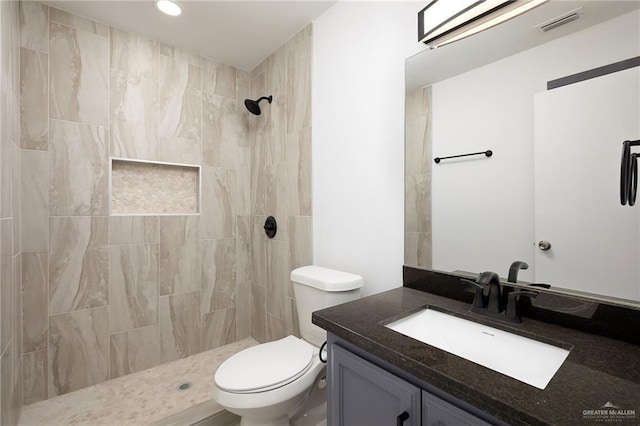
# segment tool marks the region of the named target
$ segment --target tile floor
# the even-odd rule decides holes
[[[251,338],[247,338],[231,344],[105,382],[74,392],[23,407],[18,426],[83,425],[87,426],[110,425],[136,426],[157,423],[204,403],[212,415],[218,405],[211,401],[214,373],[220,364],[234,353],[258,343]],[[191,387],[185,391],[176,390],[183,382],[191,382]]]

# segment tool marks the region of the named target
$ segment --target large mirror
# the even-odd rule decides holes
[[[634,208],[620,203],[620,157],[623,141],[640,139],[640,1],[551,1],[525,14],[472,37],[437,49],[424,51],[406,60],[405,264],[445,271],[494,271],[506,278],[511,261],[526,261],[530,269],[520,271],[519,280],[549,284],[557,290],[640,307],[640,202]],[[436,164],[434,158],[489,151],[493,153],[446,159]]]

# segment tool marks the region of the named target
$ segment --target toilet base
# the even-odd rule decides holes
[[[241,421],[240,426],[326,426],[327,422],[326,420],[327,398],[325,373],[318,376],[311,388],[305,396],[289,414],[276,419],[268,420],[259,419],[259,420],[241,417]]]
[[[326,390],[324,385],[325,371],[324,365],[318,362],[304,381],[299,382],[299,391],[293,393],[287,398],[278,402],[272,401],[267,404],[260,404],[259,408],[256,404],[247,404],[243,406],[242,401],[247,402],[244,398],[240,399],[235,395],[224,392],[214,386],[214,399],[228,411],[241,417],[240,426],[316,426],[326,408]],[[255,397],[261,397],[261,394],[244,395],[242,396]],[[303,383],[310,379],[314,380],[310,383]]]
[[[248,418],[245,416],[241,417],[240,426],[290,426],[289,417],[286,415],[275,419],[265,420],[252,418]]]
[[[294,397],[276,404],[259,408],[245,408],[224,406],[226,410],[231,412],[241,417],[240,426],[290,426],[289,418],[291,413],[296,412],[305,400],[305,394],[299,394]]]
[[[300,408],[295,412],[290,421],[291,426],[327,426],[327,400],[326,377],[324,373],[318,376],[311,389],[307,397]]]

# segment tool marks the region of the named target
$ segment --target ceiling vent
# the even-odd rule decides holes
[[[543,23],[536,25],[534,28],[540,29],[541,31],[546,32],[552,30],[570,22],[580,19],[580,18],[584,12],[582,6],[569,12],[563,14],[547,21]]]

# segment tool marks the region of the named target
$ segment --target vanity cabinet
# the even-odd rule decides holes
[[[392,426],[484,426],[489,424],[473,415],[368,361],[337,344],[330,344],[328,368],[329,372],[328,426]]]
[[[422,425],[427,426],[488,426],[489,424],[481,419],[425,391],[422,391]]]
[[[329,386],[330,410],[328,419],[331,426],[378,426],[400,425],[405,426],[421,426],[421,389],[370,363],[337,345],[332,345],[330,352],[329,367]]]

